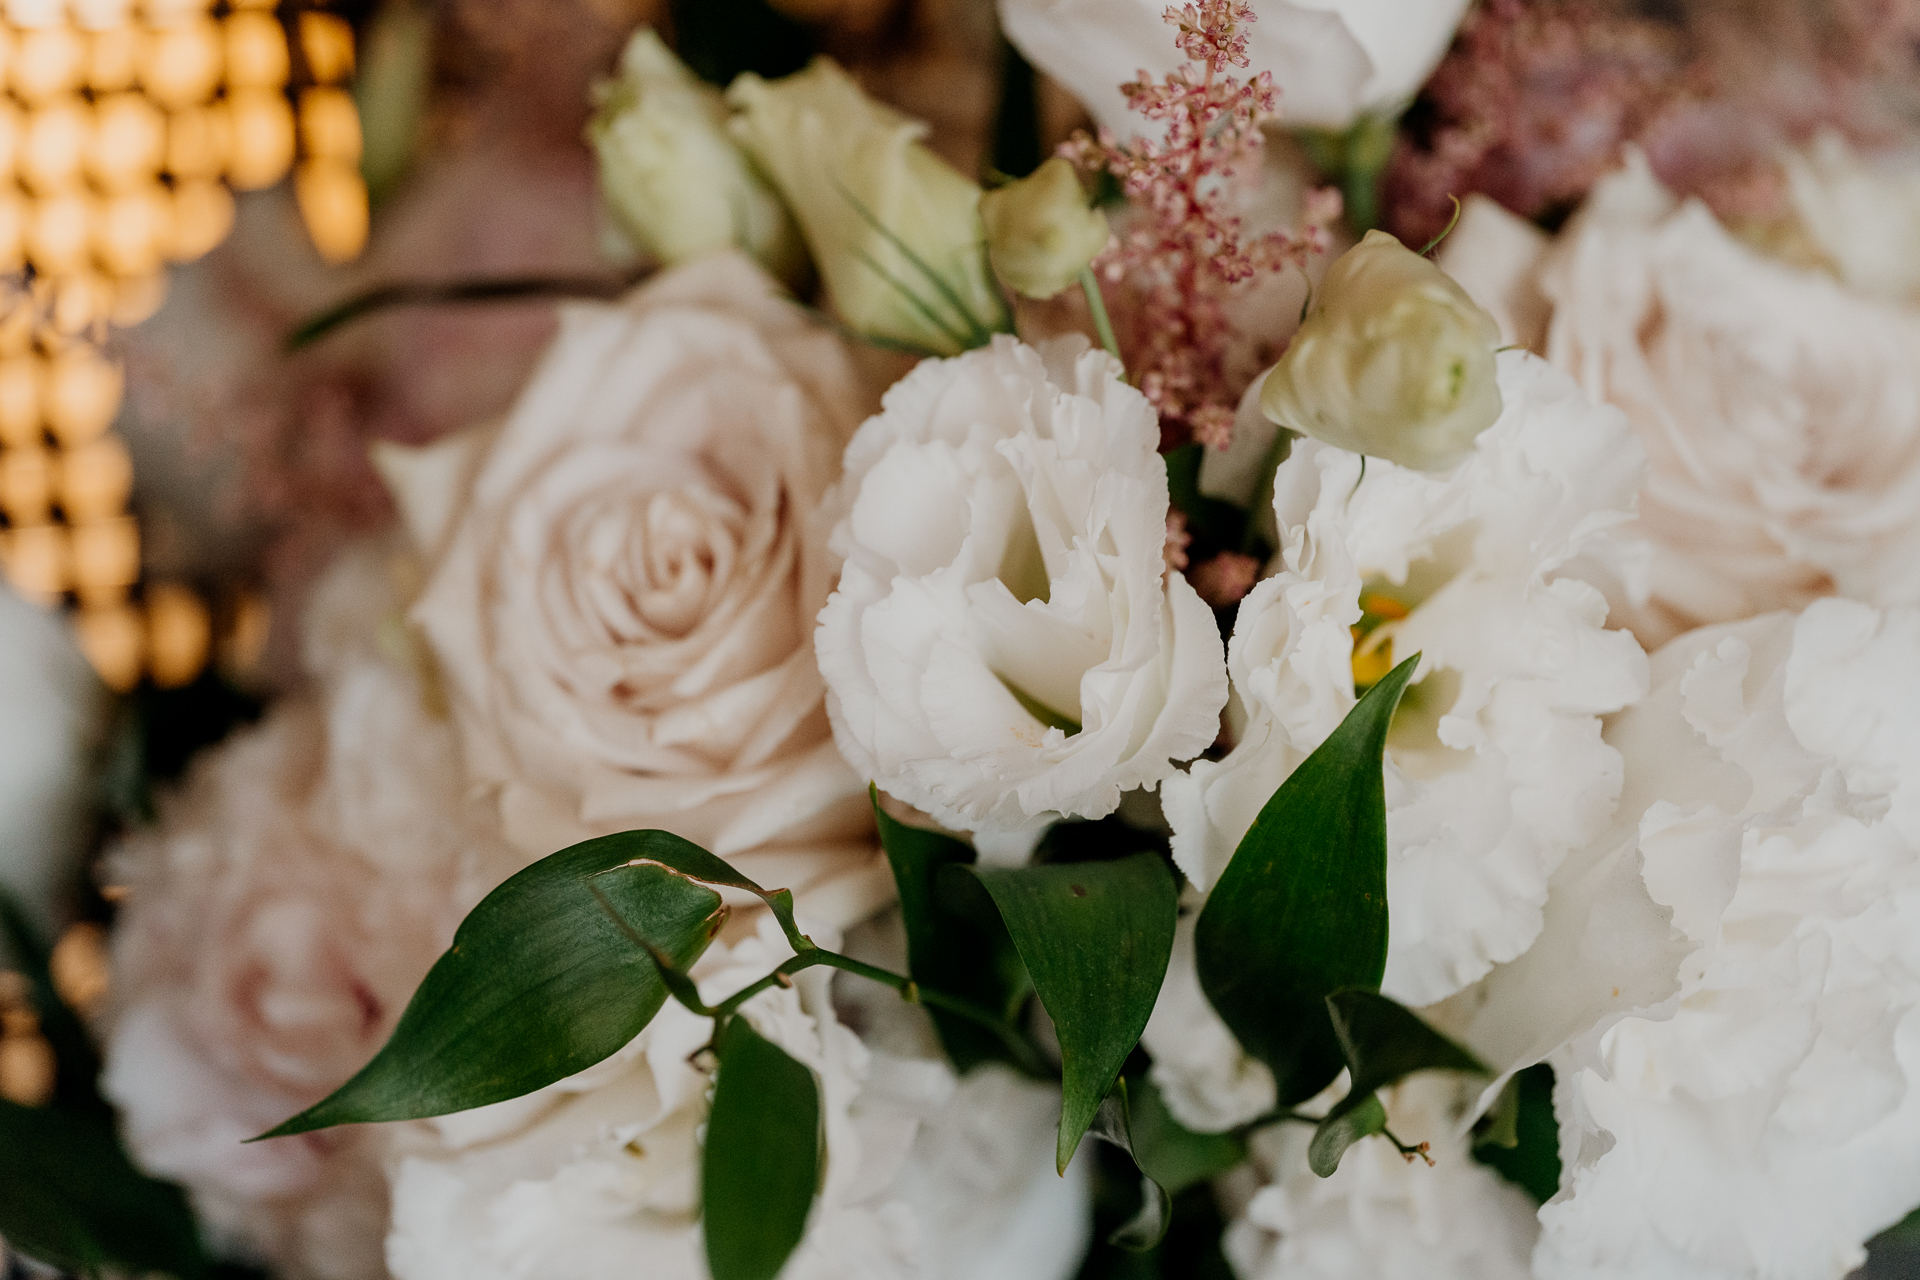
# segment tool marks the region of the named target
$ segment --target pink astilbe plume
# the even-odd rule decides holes
[[[1178,29],[1174,43],[1190,60],[1158,82],[1145,72],[1122,88],[1133,111],[1165,126],[1162,140],[1137,136],[1123,144],[1104,128],[1097,141],[1082,132],[1062,146],[1061,153],[1085,169],[1111,172],[1139,208],[1139,215],[1099,264],[1101,277],[1137,290],[1139,302],[1132,327],[1139,349],[1127,352],[1139,386],[1160,412],[1165,443],[1191,438],[1221,448],[1228,442],[1240,387],[1231,386],[1224,362],[1229,330],[1221,299],[1224,292],[1261,274],[1302,266],[1309,255],[1326,247],[1320,224],[1338,216],[1338,205],[1320,197],[1308,227],[1298,234],[1278,230],[1243,239],[1240,219],[1227,209],[1232,180],[1244,162],[1256,158],[1263,144],[1260,123],[1277,115],[1278,91],[1265,70],[1244,81],[1228,70],[1248,67],[1246,27],[1256,16],[1245,0],[1203,0],[1165,11],[1165,20]]]

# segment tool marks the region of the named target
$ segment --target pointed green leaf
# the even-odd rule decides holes
[[[1063,1171],[1146,1026],[1165,974],[1174,938],[1178,890],[1163,858],[1144,852],[1118,861],[972,870],[991,895],[1028,970],[1040,1000],[1054,1021],[1063,1059],[1063,1104],[1056,1154],[1058,1168]]]
[[[980,912],[961,912],[937,890],[938,873],[944,866],[971,866],[976,855],[971,846],[943,834],[902,824],[879,808],[877,791],[871,791],[882,844],[894,877],[908,941],[908,973],[917,983],[1014,1016],[1028,989],[1025,970],[1005,927],[989,904]],[[974,1021],[931,1007],[927,1008],[948,1056],[962,1074],[987,1061],[1012,1061],[1004,1043]],[[968,885],[974,895],[981,893],[977,885]]]
[[[1273,1070],[1281,1105],[1289,1106],[1313,1097],[1336,1077],[1343,1063],[1324,998],[1336,989],[1352,986],[1377,988],[1385,966],[1388,928],[1383,750],[1392,714],[1419,660],[1416,653],[1373,687],[1320,747],[1279,787],[1258,816],[1210,894],[1195,927],[1198,976],[1209,1000],[1246,1050]]]
[[[1127,1082],[1133,1153],[1144,1172],[1172,1195],[1224,1173],[1247,1159],[1245,1140],[1233,1132],[1203,1133],[1186,1129],[1172,1114],[1159,1091],[1147,1077],[1141,1077]]]
[[[693,843],[664,832],[631,832],[607,838],[617,840],[641,836],[656,836],[662,838],[649,841],[644,849],[620,864],[592,874],[595,881],[618,876],[628,869],[651,865],[714,886],[738,889],[756,895],[768,906],[796,951],[808,949],[812,942],[799,932],[793,918],[792,893],[785,888],[769,891],[743,875],[723,859]]]
[[[744,1017],[728,1020],[716,1044],[718,1064],[708,1121],[702,1171],[703,1232],[713,1280],[773,1280],[804,1234],[821,1167],[821,1110],[818,1089],[811,1070],[754,1031]]]
[[[209,1271],[186,1196],[177,1186],[146,1177],[129,1162],[108,1122],[91,1114],[76,1114],[51,1107],[31,1108],[0,1100],[0,1233],[10,1247],[49,1265],[82,1275],[163,1273],[185,1280],[197,1280]]]
[[[1332,1176],[1346,1151],[1363,1138],[1380,1134],[1386,1129],[1387,1114],[1376,1093],[1369,1092],[1345,1098],[1316,1128],[1309,1145],[1308,1156],[1309,1166],[1315,1174],[1323,1178]]]
[[[1309,1164],[1320,1177],[1331,1176],[1345,1151],[1359,1138],[1384,1131],[1387,1118],[1376,1091],[1421,1070],[1437,1069],[1488,1075],[1487,1068],[1471,1053],[1431,1028],[1413,1012],[1375,991],[1349,988],[1327,996],[1326,1005],[1352,1080],[1349,1092],[1319,1124],[1309,1149]]]
[[[658,942],[684,970],[703,952],[724,918],[719,895],[681,868],[712,856],[670,833],[643,830],[591,840],[553,854],[509,878],[474,908],[456,932],[454,943],[423,980],[388,1041],[366,1067],[328,1098],[263,1136],[275,1137],[350,1123],[431,1117],[518,1097],[592,1066],[627,1044],[653,1017],[667,996],[658,967],[606,910],[594,889],[631,925]],[[601,874],[629,866],[620,876]]]
[[[1165,1237],[1171,1218],[1171,1198],[1167,1189],[1147,1172],[1135,1143],[1130,1112],[1128,1082],[1120,1078],[1099,1107],[1088,1131],[1127,1152],[1141,1171],[1141,1205],[1135,1216],[1115,1229],[1108,1239],[1109,1244],[1134,1252],[1145,1252],[1154,1248]]]

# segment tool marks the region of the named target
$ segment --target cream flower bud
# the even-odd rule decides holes
[[[622,55],[619,77],[597,87],[598,108],[587,130],[599,159],[601,185],[608,208],[622,231],[640,247],[669,265],[735,247],[745,249],[774,272],[791,281],[804,267],[803,249],[796,230],[779,198],[758,175],[726,131],[727,110],[721,92],[696,78],[648,27],[634,34]]]
[[[1267,417],[1287,428],[1349,451],[1380,457],[1417,470],[1446,471],[1469,455],[1476,437],[1495,422],[1502,408],[1493,353],[1501,338],[1495,321],[1439,268],[1383,232],[1373,231],[1328,268],[1313,308],[1278,365],[1265,378],[1260,405]]]
[[[1110,234],[1106,216],[1091,206],[1071,163],[1057,155],[1043,163],[1034,173],[982,196],[979,209],[987,234],[990,262],[1001,281],[1020,293],[1035,298],[1049,298],[1070,287],[1095,256],[1105,248]]]
[[[799,73],[774,81],[743,73],[728,90],[727,99],[738,112],[732,123],[733,135],[773,181],[799,223],[835,311],[851,328],[871,338],[944,355],[984,344],[991,332],[1008,328],[1005,304],[989,274],[979,212],[980,188],[921,144],[927,126],[867,97],[853,80],[830,59],[821,58]]]

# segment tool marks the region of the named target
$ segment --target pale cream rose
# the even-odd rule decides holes
[[[1893,300],[1920,301],[1920,158],[1912,151],[1870,159],[1854,151],[1838,133],[1824,133],[1804,150],[1786,153],[1782,162],[1797,220],[1838,275],[1850,287],[1865,294]]]
[[[1541,246],[1539,233],[1484,204],[1470,211],[1471,245],[1445,255],[1442,262],[1480,303],[1504,318],[1507,340],[1533,344],[1596,396],[1626,411],[1652,467],[1633,532],[1652,543],[1648,599],[1610,588],[1615,615],[1651,647],[1694,625],[1735,620],[1835,593],[1883,605],[1920,600],[1920,311],[1865,297],[1820,270],[1774,260],[1738,241],[1702,204],[1676,200],[1637,157],[1595,189],[1586,206],[1552,245]]]
[[[370,622],[397,608],[381,548],[364,548],[348,556],[318,588],[306,644],[320,688],[278,702],[265,721],[212,751],[162,809],[159,824],[111,851],[108,874],[131,894],[114,930],[114,976],[103,1089],[120,1109],[123,1133],[137,1161],[154,1173],[185,1185],[216,1246],[298,1280],[380,1280],[388,1195],[381,1163],[384,1130],[356,1127],[243,1146],[246,1140],[323,1098],[357,1071],[378,1049],[466,910],[523,861],[496,838],[488,811],[469,803],[450,727],[429,712],[411,662],[384,658]]]
[[[380,458],[430,572],[412,616],[435,654],[472,780],[497,796],[508,835],[529,856],[541,856],[592,835],[645,827],[669,830],[739,862],[748,875],[793,888],[872,856],[864,782],[844,766],[830,738],[810,627],[831,586],[822,529],[809,528],[809,515],[839,472],[841,451],[867,404],[844,344],[790,303],[744,256],[722,254],[671,271],[617,303],[567,307],[560,332],[506,423],[418,451],[389,450]]]

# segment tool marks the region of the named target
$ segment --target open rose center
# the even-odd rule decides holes
[[[735,501],[707,489],[686,489],[651,493],[634,508],[602,510],[584,531],[583,588],[595,613],[604,620],[618,642],[638,644],[685,637],[716,609],[736,576],[746,514]]]

